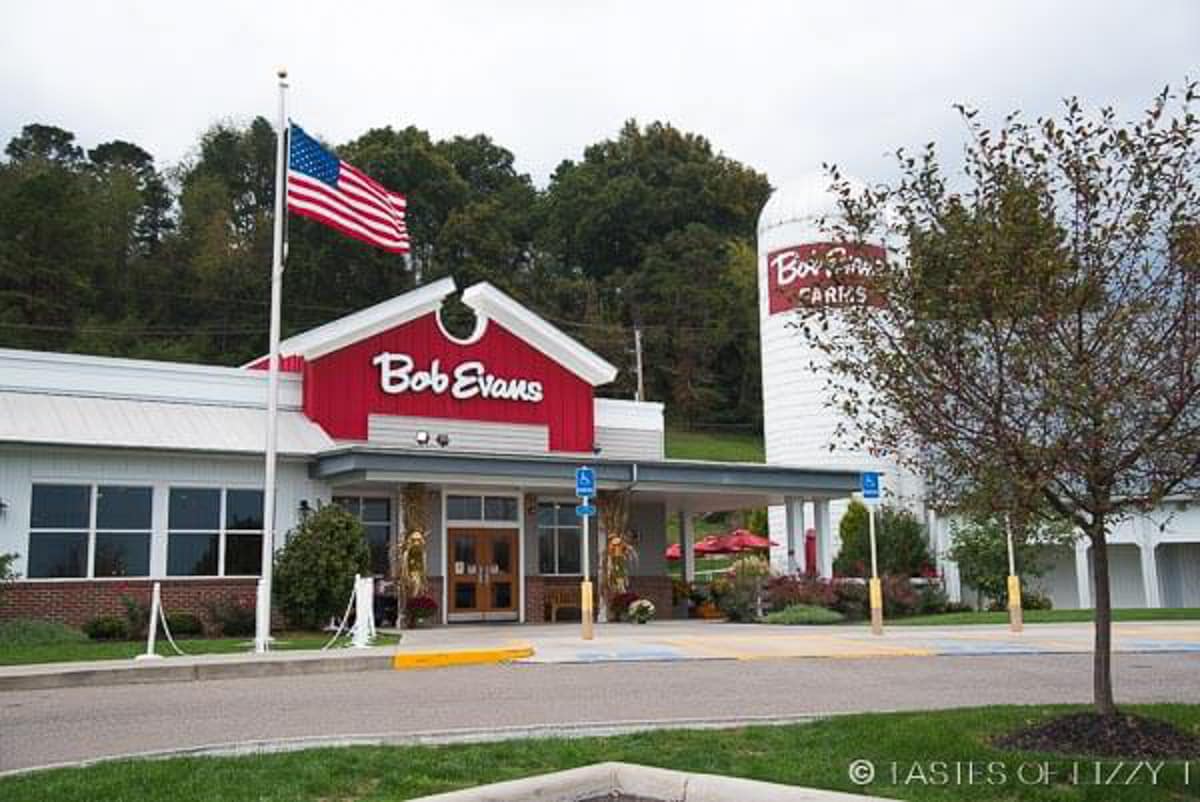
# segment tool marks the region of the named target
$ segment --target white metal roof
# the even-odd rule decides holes
[[[238,453],[262,453],[265,445],[265,410],[261,408],[173,402],[0,391],[0,442]],[[279,411],[279,454],[291,456],[308,456],[336,445],[322,429],[298,411]]]

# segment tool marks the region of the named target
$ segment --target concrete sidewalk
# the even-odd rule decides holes
[[[556,664],[810,658],[849,659],[906,657],[1034,655],[1088,653],[1093,649],[1094,630],[1090,623],[1028,625],[1023,633],[1013,634],[1003,625],[938,627],[890,625],[883,636],[873,636],[865,626],[792,627],[688,620],[653,622],[644,626],[626,623],[597,625],[595,640],[582,641],[578,624],[530,625],[460,625],[407,631],[397,646],[325,651],[286,651],[177,657],[150,662],[115,660],[0,667],[0,691],[123,684],[137,684],[394,669],[426,669],[471,663]],[[1118,653],[1200,653],[1200,622],[1122,622],[1113,626],[1113,650]]]

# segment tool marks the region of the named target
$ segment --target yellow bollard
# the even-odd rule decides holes
[[[873,634],[878,635],[883,635],[883,606],[881,582],[878,577],[874,577],[869,580],[869,590],[871,614],[871,629]]]
[[[1021,592],[1020,582],[1018,576],[1014,575],[1009,575],[1007,579],[1008,599],[1008,603],[1010,618],[1010,628],[1013,633],[1020,633],[1023,629],[1023,618]]]
[[[582,637],[585,641],[594,639],[593,620],[593,605],[592,584],[589,579],[584,579],[581,583],[581,606]]]

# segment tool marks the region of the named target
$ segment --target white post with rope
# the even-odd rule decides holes
[[[351,644],[353,648],[368,648],[375,637],[374,616],[374,577],[361,577],[356,574],[355,583],[355,621]]]
[[[135,661],[148,661],[164,659],[156,651],[156,638],[161,606],[161,591],[159,582],[154,582],[152,592],[152,598],[150,615],[148,621],[147,647],[145,653],[134,657]]]

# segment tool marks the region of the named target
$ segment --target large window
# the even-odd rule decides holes
[[[544,574],[579,574],[581,570],[581,524],[575,513],[574,503],[539,503],[537,516],[539,573]]]
[[[261,490],[207,488],[171,488],[169,492],[167,574],[173,576],[256,576],[261,569],[263,494]]]
[[[340,496],[334,497],[333,501],[359,519],[363,524],[370,553],[371,566],[370,570],[376,575],[385,576],[389,573],[389,550],[392,528],[391,499],[383,497],[358,497]]]
[[[111,485],[70,485],[36,484],[32,488],[31,523],[29,549],[28,574],[30,578],[67,578],[149,576],[152,517],[152,488]]]

